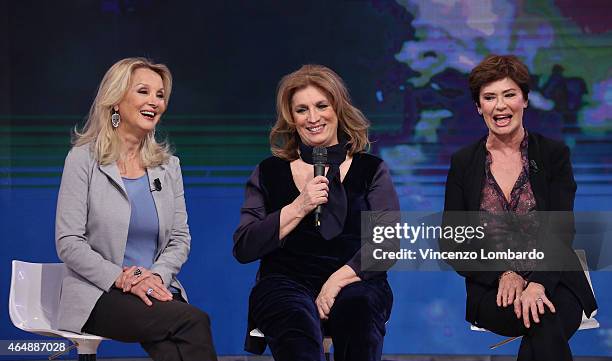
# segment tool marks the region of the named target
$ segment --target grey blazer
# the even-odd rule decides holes
[[[80,333],[99,297],[112,288],[116,279],[122,271],[122,266],[126,244],[131,211],[127,194],[116,163],[101,166],[94,158],[89,145],[71,148],[66,158],[58,198],[56,217],[56,247],[59,257],[66,265],[68,270],[63,281],[60,300],[58,322],[59,329]],[[186,295],[176,276],[188,256],[191,239],[188,226],[181,171],[178,158],[173,156],[167,164],[147,169],[148,177],[154,190],[153,180],[160,179],[162,190],[152,192],[159,220],[159,232],[157,249],[151,271],[160,275],[165,285],[177,287],[186,300]]]

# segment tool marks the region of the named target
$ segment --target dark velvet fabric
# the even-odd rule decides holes
[[[257,326],[266,336],[265,340],[270,347],[275,360],[280,361],[286,360],[303,361],[323,360],[323,350],[321,341],[324,335],[331,335],[334,345],[334,361],[369,361],[381,359],[385,326],[390,314],[392,303],[392,293],[386,279],[381,278],[353,283],[343,288],[338,295],[327,321],[321,323],[314,301],[318,292],[288,277],[282,276],[273,276],[260,280],[254,288],[250,297],[250,305],[253,319]]]
[[[340,173],[339,166],[346,160],[347,144],[344,140],[343,142],[326,148],[326,164],[329,168],[325,176],[329,181],[328,185],[329,189],[328,196],[328,202],[321,206],[322,208],[319,231],[322,237],[326,240],[330,240],[338,236],[343,230],[347,212],[347,201],[344,188],[340,178]],[[305,163],[313,165],[313,147],[303,144],[300,139],[298,144],[300,151],[300,157]]]
[[[340,294],[354,288],[364,292],[365,299],[377,304],[362,315],[370,327],[360,332],[356,325],[344,320],[342,315],[337,318],[333,335],[337,360],[344,360],[337,342],[346,344],[344,352],[350,356],[359,347],[352,341],[355,337],[370,340],[369,349],[382,350],[382,338],[384,334],[384,324],[390,313],[392,297],[384,271],[375,272],[361,269],[361,211],[399,211],[399,203],[387,167],[379,158],[366,154],[356,154],[343,181],[347,202],[347,215],[342,233],[333,239],[325,240],[315,227],[312,213],[304,218],[297,227],[283,239],[279,240],[280,209],[295,199],[300,194],[293,180],[289,162],[272,156],[260,163],[247,182],[245,202],[241,211],[240,224],[234,235],[234,255],[242,263],[261,259],[257,283],[250,297],[249,329],[257,327],[265,333],[273,353],[279,352],[283,355],[304,352],[304,360],[319,360],[322,340],[321,327],[314,301],[321,287],[331,274],[344,265],[349,265],[362,280],[343,289]],[[266,345],[252,343],[255,339],[247,337],[246,350],[255,353],[262,353]],[[360,306],[350,305],[340,314],[353,315]],[[279,360],[297,360],[295,355],[290,358],[275,358]],[[377,351],[371,351],[369,355],[376,355]],[[348,336],[357,331],[358,336]],[[379,360],[373,356],[367,360]]]

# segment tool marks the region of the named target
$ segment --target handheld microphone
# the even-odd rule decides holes
[[[161,191],[162,189],[162,187],[161,182],[159,178],[155,178],[153,182],[154,187],[155,188],[150,191]]]
[[[324,147],[313,147],[313,158],[314,172],[314,176],[325,176],[325,166],[327,162],[327,149]],[[318,205],[315,209],[314,213],[315,215],[315,226],[320,227],[320,216],[322,212],[322,206]]]

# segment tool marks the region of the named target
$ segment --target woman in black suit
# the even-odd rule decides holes
[[[527,68],[517,57],[490,55],[473,69],[469,77],[470,90],[478,112],[482,116],[489,131],[487,136],[453,154],[446,184],[445,211],[478,211],[493,214],[529,215],[536,211],[572,211],[576,189],[568,146],[533,132],[527,132],[523,126],[523,112],[528,104],[529,82],[530,76]],[[579,271],[510,269],[495,271],[457,270],[465,278],[467,295],[466,318],[468,322],[502,335],[523,337],[517,360],[571,360],[572,356],[568,341],[580,325],[583,311],[589,316],[597,307],[594,296],[583,273]],[[568,246],[571,242],[570,232],[566,232],[565,241]]]

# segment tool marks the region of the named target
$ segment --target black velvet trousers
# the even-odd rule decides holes
[[[386,322],[390,315],[393,299],[392,292],[385,278],[356,282],[346,286],[339,293],[331,310],[328,320],[322,325],[315,303],[319,291],[282,275],[259,280],[250,297],[251,315],[257,326],[264,334],[275,361],[319,361],[324,360],[322,341],[325,334],[332,337],[335,361],[373,361],[381,359]]]
[[[569,340],[580,326],[583,311],[578,299],[566,286],[559,284],[552,294],[547,293],[557,312],[552,314],[545,306],[545,314],[539,316],[540,322],[536,323],[531,320],[529,328],[525,328],[522,318],[518,320],[511,305],[505,308],[497,306],[496,301],[497,289],[492,289],[486,293],[481,302],[478,313],[478,326],[498,334],[510,337],[523,335],[517,360],[522,361],[568,361],[573,360],[569,344]]]
[[[139,342],[145,350],[154,361],[209,361],[217,359],[212,339],[209,316],[204,312],[185,302],[180,295],[174,294],[175,300],[163,302],[152,299],[153,305],[149,307],[138,297],[115,288],[109,292],[103,294],[97,302],[89,318],[81,330],[85,332],[109,338],[123,342]]]

